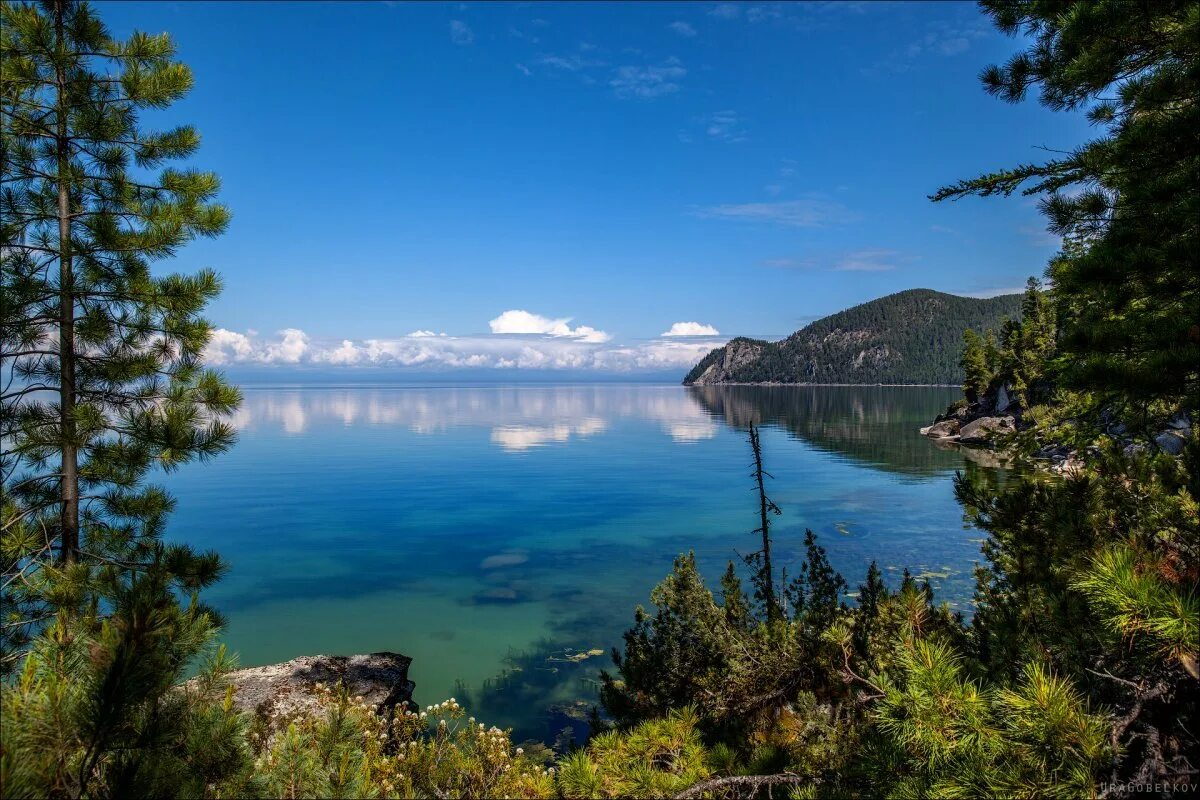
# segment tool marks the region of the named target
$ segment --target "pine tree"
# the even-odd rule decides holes
[[[138,124],[141,110],[163,108],[185,95],[193,82],[188,68],[173,59],[174,48],[168,36],[135,33],[126,41],[114,40],[86,2],[52,0],[38,5],[3,3],[0,45],[2,60],[3,190],[0,194],[0,255],[3,259],[0,349],[6,372],[2,401],[4,517],[0,556],[3,560],[6,664],[28,634],[28,626],[47,614],[46,602],[84,604],[105,572],[143,569],[150,563],[172,499],[143,480],[154,466],[166,469],[223,451],[233,440],[233,429],[221,419],[238,405],[240,395],[200,362],[211,328],[200,313],[221,286],[210,269],[191,275],[153,275],[150,264],[169,257],[192,238],[215,236],[227,226],[229,212],[213,201],[220,183],[213,173],[160,167],[196,152],[200,136],[189,126],[149,133]],[[204,583],[217,569],[216,559],[175,547],[167,561],[182,584]]]
[[[959,363],[964,375],[963,390],[968,402],[975,402],[986,393],[993,377],[987,362],[983,344],[983,340],[975,330],[968,328],[963,333],[964,348]]]
[[[1033,42],[1003,66],[989,67],[982,76],[986,90],[1012,103],[1023,100],[1031,88],[1039,87],[1042,103],[1053,110],[1085,111],[1090,121],[1105,129],[1105,135],[1045,163],[1021,165],[943,188],[932,197],[936,200],[972,195],[1046,194],[1041,204],[1054,232],[1068,238],[1068,246],[1049,268],[1064,325],[1062,342],[1063,380],[1070,388],[1101,393],[1111,405],[1114,387],[1129,409],[1157,400],[1196,403],[1200,393],[1200,141],[1200,123],[1200,8],[1194,0],[1159,0],[1155,2],[1081,2],[986,0],[981,4],[1002,32],[1029,37]]]
[[[186,797],[247,796],[240,788],[249,774],[250,754],[245,721],[232,705],[232,693],[222,677],[233,664],[222,649],[212,650],[218,616],[194,600],[184,608],[178,603],[168,554],[159,547],[146,570],[123,572],[108,589],[104,619],[92,614],[59,613],[41,636],[37,636],[13,681],[7,684],[0,700],[0,789],[5,797],[51,798],[110,797]],[[190,666],[207,655],[207,663],[195,681],[180,686]]]

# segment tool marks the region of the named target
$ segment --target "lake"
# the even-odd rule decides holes
[[[686,387],[630,384],[422,386],[246,387],[237,446],[211,463],[189,465],[166,480],[178,500],[170,535],[224,555],[231,572],[205,596],[230,618],[224,639],[247,667],[316,653],[345,654],[390,650],[411,656],[416,701],[428,705],[453,695],[482,721],[515,728],[515,738],[553,739],[595,695],[595,674],[611,665],[608,653],[678,553],[694,550],[705,573],[715,579],[729,560],[756,549],[757,512],[745,426],[760,423],[771,496],[784,511],[774,527],[776,564],[798,568],[805,528],[814,530],[853,590],[874,558],[894,586],[903,567],[928,578],[942,598],[967,610],[981,533],[966,527],[951,486],[956,469],[987,469],[918,435],[917,430],[960,394],[957,389],[928,387]]]

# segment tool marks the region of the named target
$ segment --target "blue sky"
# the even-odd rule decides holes
[[[194,165],[219,172],[233,220],[227,235],[187,246],[170,268],[215,267],[227,286],[209,314],[221,331],[213,351],[217,363],[624,369],[674,368],[733,335],[783,337],[812,319],[897,290],[924,287],[964,294],[996,293],[1042,271],[1055,246],[1030,198],[978,199],[932,205],[925,197],[945,182],[1044,156],[1036,147],[1069,148],[1089,136],[1082,116],[1051,112],[1030,101],[1014,107],[984,94],[976,77],[983,66],[1008,58],[1022,43],[997,33],[974,5],[957,3],[699,4],[504,4],[100,2],[97,7],[115,33],[169,31],[197,79],[192,95],[148,122],[195,124],[204,140]],[[706,335],[662,337],[675,323],[677,332]]]

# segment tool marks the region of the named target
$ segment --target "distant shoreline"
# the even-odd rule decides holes
[[[884,387],[895,388],[899,387],[926,388],[961,388],[961,384],[942,384],[938,383],[928,384],[906,383],[807,383],[763,382],[718,382],[720,383],[690,384],[681,384],[690,388],[702,386],[749,386],[772,387]]]

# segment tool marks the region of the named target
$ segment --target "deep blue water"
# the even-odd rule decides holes
[[[955,389],[916,387],[681,387],[607,383],[603,385],[278,387],[246,388],[237,447],[210,463],[189,465],[167,481],[179,500],[171,535],[221,552],[232,570],[206,597],[230,618],[224,638],[248,666],[309,654],[396,651],[412,656],[417,701],[429,704],[453,695],[487,723],[515,727],[517,737],[550,738],[565,724],[560,707],[593,698],[595,672],[611,665],[607,653],[679,553],[694,549],[705,572],[715,578],[728,560],[755,549],[756,510],[745,425],[761,422],[770,494],[784,511],[775,528],[776,563],[799,567],[804,529],[812,528],[853,589],[873,558],[894,581],[903,567],[928,576],[941,597],[965,609],[981,534],[966,527],[952,493],[952,473],[973,463],[919,436],[916,431],[959,394]]]

